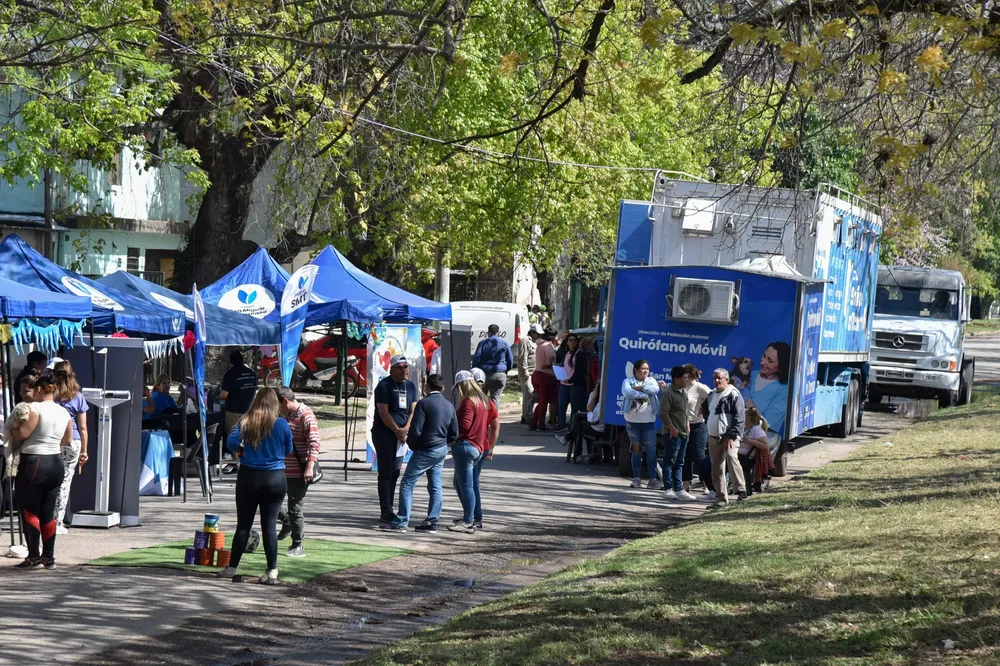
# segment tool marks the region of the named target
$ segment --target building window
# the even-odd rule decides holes
[[[112,165],[107,174],[108,184],[112,186],[119,186],[122,184],[121,179],[121,152],[119,151],[113,156]]]
[[[127,270],[131,272],[138,271],[139,269],[139,265],[140,249],[138,248],[129,247],[127,250]]]

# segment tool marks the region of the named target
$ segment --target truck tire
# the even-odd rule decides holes
[[[939,408],[947,408],[955,406],[958,402],[959,396],[959,391],[940,391],[938,394],[938,398]]]
[[[631,446],[629,437],[625,428],[622,428],[616,439],[616,449],[618,453],[618,470],[621,477],[631,478],[632,473],[631,456]]]
[[[971,404],[974,380],[974,361],[963,364],[962,368],[958,402],[959,405]]]
[[[847,399],[842,409],[842,417],[840,422],[832,425],[831,430],[834,437],[839,438],[846,438],[855,432],[860,399],[859,393],[860,389],[858,381],[852,378],[849,385],[848,394]]]
[[[879,392],[873,389],[869,389],[867,403],[873,405],[880,405],[883,399],[883,395]]]
[[[774,468],[774,476],[779,477],[784,477],[787,473],[788,454],[787,451],[786,446],[783,442],[773,460]]]

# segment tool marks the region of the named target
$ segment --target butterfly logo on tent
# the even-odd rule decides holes
[[[308,281],[308,277],[307,275],[303,275],[299,277],[298,283],[298,287],[299,289],[303,289],[306,285]]]
[[[238,296],[241,303],[246,304],[252,304],[256,300],[257,296],[257,291],[253,290],[247,291],[241,290],[238,292]]]

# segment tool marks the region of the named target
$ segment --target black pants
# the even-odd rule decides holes
[[[237,527],[232,544],[231,567],[238,567],[246,546],[256,513],[259,506],[261,518],[261,533],[268,569],[277,569],[277,517],[284,501],[287,486],[284,469],[274,470],[256,470],[241,464],[238,472],[236,485]]]
[[[713,486],[710,462],[708,452],[708,427],[706,422],[690,424],[690,431],[688,439],[688,445],[682,472],[682,481],[691,481],[696,474],[705,487],[712,491]]]
[[[54,557],[55,536],[56,532],[55,509],[64,475],[64,466],[62,458],[59,454],[42,455],[21,455],[19,468],[15,483],[16,494],[22,515],[30,558],[37,558],[41,555],[50,559]]]
[[[395,436],[387,438],[383,436],[375,436],[373,440],[377,458],[378,472],[378,490],[380,506],[380,522],[391,522],[395,519],[394,502],[397,482],[399,478],[403,457],[396,457],[396,452],[399,442]]]

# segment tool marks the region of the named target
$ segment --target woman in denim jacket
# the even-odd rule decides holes
[[[649,375],[649,366],[647,361],[640,359],[633,364],[632,377],[625,377],[621,391],[624,397],[623,414],[627,424],[626,428],[631,442],[633,479],[629,487],[636,488],[641,487],[641,471],[643,454],[645,454],[649,478],[648,489],[662,489],[662,484],[656,477],[657,458],[656,431],[655,423],[659,408],[660,387],[657,381]]]

